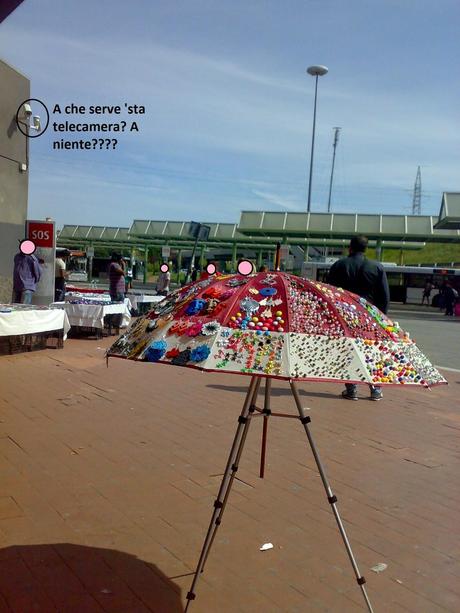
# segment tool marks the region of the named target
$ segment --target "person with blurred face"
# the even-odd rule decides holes
[[[31,304],[33,295],[41,276],[41,271],[39,262],[36,256],[32,254],[25,254],[20,251],[14,256],[13,283],[13,288],[12,303]]]
[[[388,282],[382,263],[366,259],[365,254],[369,240],[363,236],[356,236],[351,239],[349,247],[349,255],[335,262],[330,269],[327,282],[332,285],[343,288],[364,298],[385,314],[388,310],[390,298]],[[358,400],[357,385],[347,383],[346,388],[342,393],[342,397],[349,400]],[[371,385],[370,399],[376,401],[381,400],[383,395],[380,387]]]

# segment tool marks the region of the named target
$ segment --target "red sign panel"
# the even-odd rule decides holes
[[[52,248],[54,245],[54,223],[43,222],[29,221],[27,226],[28,228],[28,234],[27,238],[31,240],[39,247],[45,247]]]

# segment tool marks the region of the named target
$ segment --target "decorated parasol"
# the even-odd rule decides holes
[[[222,517],[242,452],[251,418],[260,413],[264,418],[261,467],[260,476],[263,477],[268,416],[275,415],[270,408],[271,379],[288,380],[303,426],[356,577],[369,611],[372,607],[337,509],[337,500],[329,484],[312,437],[310,426],[311,418],[305,415],[296,386],[297,381],[339,382],[378,385],[410,385],[430,387],[446,382],[405,331],[365,299],[345,290],[278,271],[253,274],[251,263],[242,262],[234,275],[214,275],[172,292],[146,315],[138,320],[108,350],[107,356],[251,376],[251,380],[218,496],[190,591],[187,595],[187,610],[195,596],[195,587],[206,560]],[[259,409],[255,404],[262,380],[265,380],[264,407]]]

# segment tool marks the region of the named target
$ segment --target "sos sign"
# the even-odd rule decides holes
[[[52,223],[36,221],[28,221],[27,226],[27,238],[35,243],[36,247],[41,247],[50,248],[54,247],[54,224]]]

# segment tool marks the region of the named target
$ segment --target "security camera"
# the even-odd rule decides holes
[[[33,116],[33,123],[31,127],[33,127],[34,130],[39,131],[40,131],[41,126],[40,117],[38,116]]]
[[[24,113],[26,117],[31,117],[32,115],[32,110],[31,106],[27,103],[24,103],[23,106]]]

